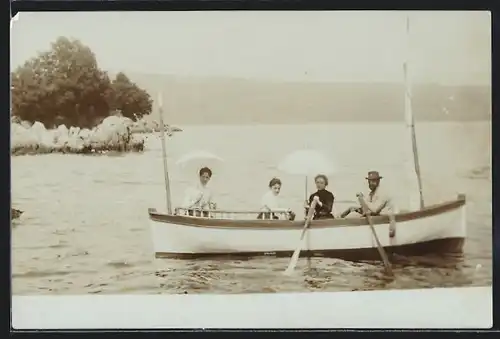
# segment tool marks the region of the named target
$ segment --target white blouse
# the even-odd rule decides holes
[[[369,207],[369,208],[373,210],[377,210],[380,206],[384,205],[380,213],[385,214],[390,214],[397,213],[396,208],[390,195],[379,187],[373,192],[368,192],[365,196],[365,201]]]
[[[282,207],[281,202],[281,198],[280,200],[279,195],[274,195],[272,191],[268,191],[262,196],[261,201],[261,210],[264,211],[269,211],[269,209],[273,211],[284,211],[288,209]]]
[[[212,193],[210,189],[206,186],[201,186],[203,185],[199,184],[195,187],[191,187],[186,190],[183,204],[183,208],[187,209],[192,208],[209,209],[212,198]]]

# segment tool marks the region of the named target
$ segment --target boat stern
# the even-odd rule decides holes
[[[466,238],[467,234],[467,216],[466,199],[466,195],[462,193],[461,193],[457,195],[457,200],[463,203],[460,208],[461,217],[460,220],[460,231],[463,236],[464,240]]]

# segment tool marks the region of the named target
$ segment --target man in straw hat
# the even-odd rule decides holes
[[[365,179],[368,181],[369,192],[366,198],[362,193],[357,193],[356,197],[360,198],[361,197],[365,202],[368,208],[368,213],[373,216],[379,215],[383,212],[387,212],[383,214],[393,214],[393,208],[391,198],[383,193],[383,192],[380,188],[380,183],[382,178],[378,171],[370,171]],[[353,212],[363,215],[362,207],[358,206],[349,208],[341,214],[341,218],[344,218],[348,215]]]

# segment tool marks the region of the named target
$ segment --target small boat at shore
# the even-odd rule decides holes
[[[11,208],[11,221],[17,219],[21,218],[19,217],[25,212],[17,209]]]
[[[334,257],[349,260],[385,260],[381,252],[406,256],[462,254],[466,235],[466,196],[460,193],[455,199],[432,205],[425,206],[423,197],[411,99],[407,62],[404,65],[405,87],[405,119],[414,160],[408,162],[412,167],[409,172],[416,177],[414,190],[408,189],[408,194],[419,192],[419,205],[391,216],[385,215],[366,217],[313,220],[308,226],[304,226],[304,220],[291,221],[286,212],[273,212],[281,217],[277,220],[260,220],[256,218],[261,211],[188,210],[177,208],[172,212],[164,136],[164,132],[161,133],[167,198],[167,210],[164,214],[153,208],[148,209],[155,258],[175,258],[179,259],[228,256],[289,256],[296,253],[302,256],[317,256]],[[302,251],[298,252],[297,244],[302,230],[308,229]],[[160,126],[162,126],[162,112],[160,103]],[[406,29],[409,33],[409,19]]]

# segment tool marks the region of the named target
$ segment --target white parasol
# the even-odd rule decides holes
[[[221,169],[221,165],[224,161],[222,158],[208,151],[204,150],[196,150],[184,154],[181,158],[177,160],[176,165],[180,167],[184,170],[189,172],[196,171],[204,167],[210,168],[214,173],[219,171]]]
[[[305,195],[307,200],[307,185],[308,177],[320,174],[328,175],[334,173],[334,168],[333,164],[324,153],[317,150],[299,150],[291,153],[285,157],[278,167],[279,170],[290,174],[305,176]]]
[[[333,163],[321,152],[316,150],[298,150],[288,155],[279,165],[279,170],[290,174],[308,176],[313,176],[319,174],[332,174],[334,171]]]

